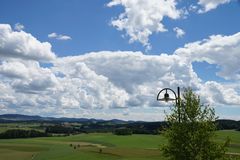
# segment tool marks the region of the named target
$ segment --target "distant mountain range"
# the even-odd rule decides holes
[[[119,123],[130,122],[134,122],[132,121],[127,121],[115,119],[109,120],[96,119],[80,118],[71,118],[63,117],[59,118],[51,117],[43,117],[36,115],[30,115],[12,114],[2,114],[4,115],[0,115],[0,122],[7,122],[24,121],[47,121],[64,122],[107,122],[105,121],[111,122],[116,124]]]
[[[90,123],[100,123],[119,124],[139,123],[146,123],[148,122],[140,121],[127,121],[116,119],[109,120],[97,119],[89,118],[91,119],[85,118],[71,118],[63,117],[59,118],[51,117],[43,117],[36,115],[30,115],[12,114],[2,114],[4,115],[0,115],[0,123],[3,122],[24,122],[28,121],[45,122],[71,122]],[[240,121],[221,119],[216,121],[220,124],[224,126],[222,127],[225,128],[227,127],[223,125],[225,125],[229,126],[229,124],[233,125],[229,128],[236,128],[236,126],[239,126],[240,128]],[[149,123],[151,123],[150,121]]]
[[[41,123],[43,122],[56,124],[61,123],[67,122],[80,123],[82,124],[82,130],[89,133],[94,132],[106,132],[106,131],[110,132],[115,129],[120,127],[124,127],[133,129],[135,133],[154,134],[156,130],[162,127],[163,126],[167,126],[166,122],[155,122],[133,121],[126,121],[117,119],[107,120],[98,119],[78,118],[68,118],[64,117],[60,118],[50,117],[43,117],[35,115],[34,116],[17,114],[2,114],[4,115],[0,115],[0,123],[7,123],[30,122],[28,123],[34,122]],[[239,130],[240,132],[240,121],[231,120],[227,120],[222,119],[222,120],[216,120],[217,128],[218,129],[222,130],[227,129],[232,129]]]

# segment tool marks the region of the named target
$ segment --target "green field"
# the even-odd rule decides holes
[[[0,140],[0,160],[32,160],[30,159],[39,160],[105,160],[150,160],[165,159],[161,156],[161,152],[159,151],[159,147],[166,142],[166,141],[162,135],[140,135],[122,136],[118,136],[108,133],[110,134],[83,134],[65,137],[32,138],[26,139],[20,139]],[[240,154],[240,132],[234,131],[221,131],[217,132],[218,136],[216,140],[222,143],[226,137],[231,137],[231,144],[229,148],[228,152],[235,154]],[[100,154],[100,148],[102,151]]]

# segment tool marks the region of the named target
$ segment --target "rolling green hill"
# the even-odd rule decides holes
[[[166,142],[165,138],[161,135],[142,135],[120,136],[115,135],[108,133],[102,134],[104,133],[83,134],[65,137],[54,137],[38,138],[20,139],[0,140],[0,160],[32,160],[30,159],[39,160],[106,160],[151,160],[164,159],[161,154],[159,147]],[[228,151],[232,154],[240,154],[240,132],[228,130],[218,131],[216,141],[223,142],[226,137],[231,137],[231,143]]]

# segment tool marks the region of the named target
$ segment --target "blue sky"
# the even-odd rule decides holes
[[[215,106],[218,114],[223,118],[240,119],[240,98],[239,73],[237,59],[240,55],[239,29],[240,25],[240,3],[235,0],[218,0],[220,2],[199,0],[170,0],[165,3],[161,0],[155,0],[151,2],[144,0],[138,0],[134,2],[127,0],[91,0],[85,1],[73,0],[69,1],[61,0],[31,0],[0,0],[0,31],[0,35],[5,38],[0,39],[0,50],[1,60],[0,72],[2,87],[9,91],[8,96],[0,97],[4,113],[10,113],[21,112],[27,114],[34,114],[58,116],[107,118],[134,119],[153,120],[163,119],[163,111],[153,99],[157,90],[166,87],[193,87],[202,98],[204,102]],[[11,98],[17,96],[21,96],[22,100]],[[67,89],[80,88],[74,92]],[[161,112],[161,116],[157,116],[157,112]],[[224,98],[225,94],[232,94]],[[29,101],[24,97],[31,97]],[[175,31],[179,30],[179,36]],[[221,101],[216,97],[222,97]],[[152,118],[156,113],[156,118]],[[43,44],[47,42],[48,46]],[[44,99],[43,103],[40,99]]]
[[[122,38],[121,36],[125,32],[118,32],[115,28],[110,26],[111,19],[116,17],[125,9],[121,6],[117,6],[113,8],[110,8],[105,5],[111,1],[105,0],[91,0],[82,2],[82,1],[73,0],[70,2],[63,0],[54,0],[30,1],[24,0],[20,2],[13,0],[1,0],[1,9],[0,13],[1,19],[1,23],[7,23],[12,25],[19,23],[24,24],[26,33],[28,32],[35,36],[41,41],[50,41],[53,47],[54,52],[59,56],[73,55],[95,51],[110,50],[122,50],[141,51],[145,52],[145,48],[138,42],[131,44],[128,43],[128,38]],[[169,32],[155,34],[150,37],[150,39],[152,46],[152,50],[146,53],[150,54],[168,53],[170,54],[177,48],[181,47],[186,43],[192,42],[204,39],[211,35],[217,34],[230,35],[239,31],[240,23],[238,22],[240,5],[234,1],[226,5],[220,5],[217,9],[204,14],[193,13],[184,18],[177,20],[172,20],[166,17],[163,21]],[[72,39],[71,41],[63,42],[48,39],[47,35],[52,32],[63,33],[61,34],[71,35]],[[186,35],[180,39],[176,38],[175,34],[171,29],[177,26],[184,29],[186,33]],[[184,6],[189,6],[189,4],[194,4],[197,2],[192,0],[191,2],[182,1],[179,5]]]

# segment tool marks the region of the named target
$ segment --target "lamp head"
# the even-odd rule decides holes
[[[167,102],[172,101],[176,101],[177,99],[176,95],[174,91],[168,88],[166,88],[162,89],[158,94],[157,99],[159,101],[163,101]],[[168,91],[167,93],[168,90],[172,91],[175,96],[175,97],[172,98],[171,96],[170,98],[171,94],[169,95]],[[162,98],[160,98],[160,96],[163,90],[164,92],[165,90],[164,97]]]
[[[164,95],[164,101],[167,102],[169,101],[169,94],[166,92]]]

